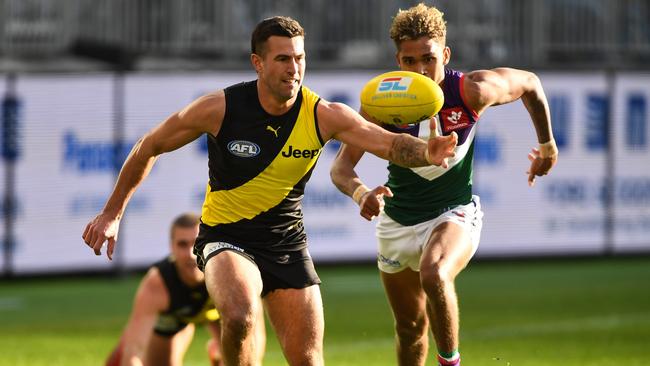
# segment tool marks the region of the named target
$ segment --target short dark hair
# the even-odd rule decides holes
[[[281,16],[277,16],[265,19],[256,26],[251,37],[251,53],[261,55],[264,50],[264,43],[272,36],[281,36],[291,38],[298,36],[305,36],[304,28],[295,20],[289,17]]]
[[[200,216],[193,213],[184,213],[175,218],[171,225],[170,232],[170,239],[173,239],[174,230],[177,228],[192,228],[200,224]]]

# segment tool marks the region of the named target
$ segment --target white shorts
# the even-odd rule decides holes
[[[481,233],[483,213],[481,209],[479,197],[474,195],[470,204],[458,206],[443,213],[434,219],[411,226],[404,226],[394,221],[383,212],[379,215],[376,230],[376,235],[378,239],[378,266],[381,271],[388,273],[397,273],[408,267],[414,271],[420,271],[420,259],[424,248],[428,242],[434,228],[445,222],[452,222],[462,227],[470,235],[473,248],[472,257],[478,248]]]

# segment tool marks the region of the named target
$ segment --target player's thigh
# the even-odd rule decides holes
[[[264,297],[267,313],[285,353],[290,352],[315,352],[322,355],[322,347],[324,327],[324,322],[322,302],[319,285],[314,285],[301,289],[280,289],[273,291]]]
[[[479,197],[474,195],[469,203],[455,207],[429,222],[423,224],[422,229],[428,229],[421,232],[428,241],[422,250],[421,265],[421,274],[425,277],[431,274],[430,271],[436,271],[440,274],[447,275],[454,277],[465,267],[478,248],[481,236],[483,215]]]
[[[209,259],[205,266],[205,280],[207,289],[217,308],[224,318],[229,318],[241,311],[249,311],[254,312],[261,304],[259,299],[263,286],[259,269],[252,261],[245,256],[229,250],[225,250],[215,255]]]
[[[436,275],[440,273],[454,277],[464,268],[472,257],[475,251],[471,234],[466,228],[451,221],[447,221],[441,223],[434,228],[427,244],[423,249],[420,265],[421,272],[421,276],[427,276],[429,272],[436,271]]]
[[[398,326],[411,325],[426,328],[426,296],[421,286],[419,273],[408,268],[396,273],[388,273],[380,271],[381,279],[395,319]]]

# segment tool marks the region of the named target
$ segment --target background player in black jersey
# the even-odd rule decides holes
[[[130,318],[121,337],[118,345],[107,360],[106,366],[127,365],[131,366],[146,365],[182,365],[183,357],[191,342],[195,331],[195,325],[205,325],[212,337],[206,346],[211,365],[222,365],[219,315],[207,293],[203,273],[198,269],[192,248],[199,230],[199,215],[187,213],[179,216],[173,221],[170,231],[170,255],[152,266],[142,280],[136,293]],[[265,336],[263,313],[259,312],[258,327],[255,334],[255,339],[261,346],[257,348],[256,364],[261,365],[264,350]]]
[[[196,249],[205,271],[207,288],[221,314],[223,355],[226,365],[252,365],[256,356],[254,336],[259,308],[264,306],[274,327],[286,359],[290,365],[322,365],[324,322],[320,291],[303,230],[301,206],[302,193],[310,171],[299,177],[294,187],[279,186],[277,182],[295,175],[294,164],[302,165],[306,159],[317,159],[323,144],[331,139],[337,139],[403,166],[441,165],[454,154],[456,136],[440,136],[426,142],[409,135],[391,133],[367,121],[348,106],[315,98],[312,92],[302,86],[305,69],[304,31],[298,22],[288,17],[273,17],[259,23],[253,33],[251,61],[258,75],[248,99],[248,110],[259,112],[271,120],[283,117],[297,108],[299,112],[297,119],[303,122],[300,134],[308,136],[314,148],[285,158],[281,153],[274,157],[276,164],[259,170],[268,178],[266,192],[259,189],[250,195],[242,175],[247,172],[234,163],[226,178],[244,182],[233,189],[223,189],[213,177],[213,165],[221,165],[220,159],[234,160],[233,154],[243,159],[261,159],[269,156],[257,153],[260,146],[250,141],[231,140],[228,149],[217,149],[222,138],[247,122],[271,136],[262,121],[249,121],[226,118],[235,105],[240,111],[247,106],[227,104],[227,88],[203,96],[170,117],[139,139],[124,163],[113,191],[101,212],[85,227],[83,241],[100,256],[104,242],[108,242],[107,255],[112,258],[119,229],[119,224],[128,202],[138,186],[148,174],[159,155],[180,148],[206,133],[216,148],[210,150],[210,183],[207,194],[222,193],[228,209],[219,204],[205,203],[201,219],[218,217],[226,222],[234,214],[255,211],[266,195],[286,189],[295,211],[278,213],[272,208],[232,223],[243,225],[265,215],[288,233],[284,238],[304,240],[289,243],[286,249],[281,241],[272,253],[256,246],[257,253],[251,253],[253,245],[242,238],[250,234],[249,230],[233,230],[229,238],[196,244],[210,244],[209,250]],[[205,227],[206,237],[228,228],[230,224]],[[309,108],[295,101],[305,93],[314,107]],[[275,226],[268,226],[262,236],[267,238],[276,235]],[[292,126],[274,126],[279,135]],[[254,133],[247,129],[240,129],[239,134]],[[266,255],[274,256],[271,261],[262,262]],[[315,121],[313,125],[304,125],[305,120]]]

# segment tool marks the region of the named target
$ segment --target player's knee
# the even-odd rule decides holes
[[[319,342],[317,339],[308,338],[310,339],[297,339],[291,340],[287,339],[281,341],[283,350],[287,358],[288,363],[292,365],[319,366],[324,364],[322,341]]]
[[[323,365],[324,361],[322,351],[315,347],[308,347],[297,352],[293,357],[289,356],[290,362],[288,362],[292,365],[319,366]]]
[[[404,321],[396,321],[395,326],[396,333],[402,344],[413,344],[417,342],[423,338],[428,330],[428,325],[426,321],[426,318],[422,317],[421,319]]]
[[[245,306],[240,308],[233,307],[227,311],[221,311],[221,317],[222,327],[224,328],[224,332],[229,334],[237,338],[243,338],[252,333],[256,319],[256,314],[252,309],[254,308]]]
[[[454,281],[454,277],[448,266],[447,266],[442,263],[435,263],[428,266],[422,267],[420,273],[420,279],[422,286],[425,290],[432,289],[440,288],[445,286],[446,284]]]

